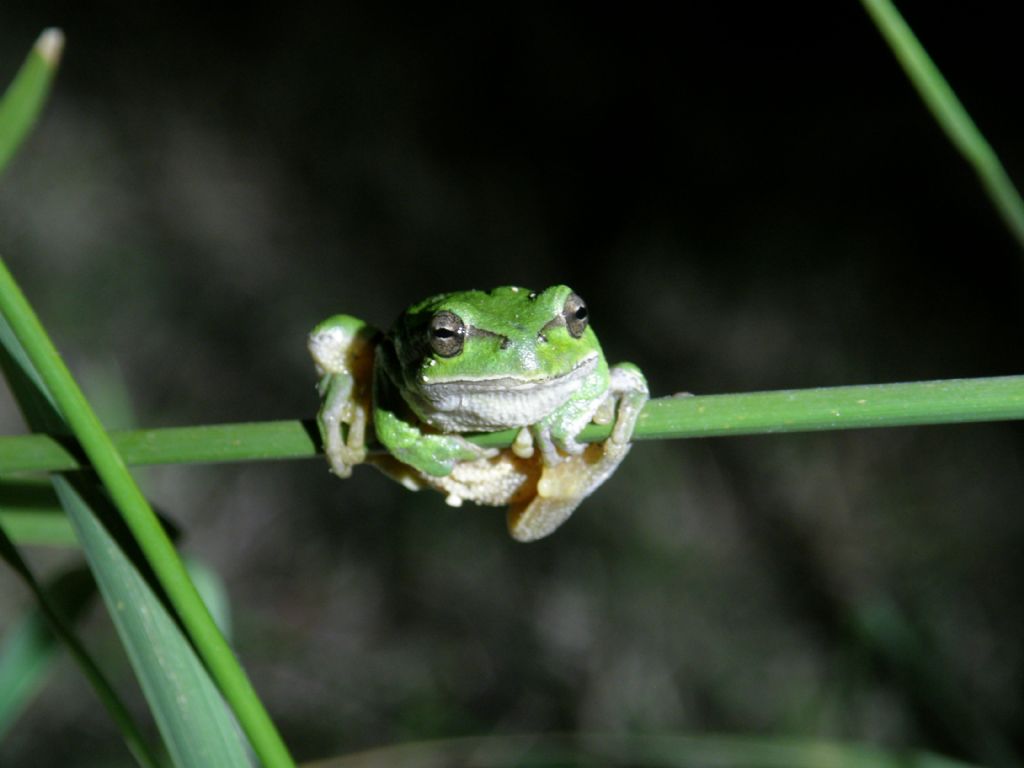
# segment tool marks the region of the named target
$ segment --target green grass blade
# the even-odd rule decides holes
[[[42,686],[60,650],[60,643],[55,637],[38,609],[32,609],[14,621],[0,645],[0,742],[28,703]]]
[[[0,309],[23,352],[69,428],[73,432],[182,622],[203,661],[230,705],[261,761],[270,768],[295,765],[289,753],[251,684],[197,592],[169,537],[127,469],[124,462],[59,355],[4,263],[0,259]]]
[[[0,173],[4,168],[34,125],[44,104],[62,53],[64,39],[61,31],[51,27],[41,34],[20,70],[0,101]]]
[[[134,543],[123,531],[123,522],[90,474],[78,473],[72,480],[59,475],[51,478],[57,496],[67,512],[96,577],[113,620],[176,765],[199,768],[207,766],[249,766],[245,745],[227,707],[174,618],[167,612],[161,595],[156,594],[131,558],[125,553],[122,542]],[[5,321],[0,321],[1,364],[19,404],[29,416],[30,427],[46,426],[63,432],[63,426],[37,375]],[[88,658],[80,651],[87,672],[110,709],[134,753],[144,765],[156,765],[152,757],[142,749],[134,726],[124,715],[123,708]],[[30,582],[30,575],[12,545],[6,559]],[[108,524],[118,530],[118,537],[111,535]],[[76,649],[74,637],[64,639]]]
[[[1024,376],[996,377],[715,395],[658,398],[647,403],[634,435],[637,440],[685,438],[943,424],[1024,419]],[[126,464],[207,463],[314,457],[321,450],[313,422],[295,420],[126,431],[109,435]],[[58,435],[35,434],[26,436],[0,436],[0,473],[71,470],[86,466],[71,442]],[[469,438],[480,446],[509,446],[515,435],[514,429]],[[604,440],[610,427],[593,425],[584,430],[581,439],[588,441]]]
[[[1024,419],[1024,376],[1001,377],[839,387],[693,397],[662,398],[652,402],[642,415],[638,427],[644,438],[691,437],[813,431]]]
[[[39,605],[35,604],[29,607],[11,626],[0,644],[0,741],[24,708],[43,684],[62,648],[62,641],[55,635]],[[48,585],[45,590],[55,609],[70,624],[74,624],[95,595],[95,583],[87,569],[80,567],[63,574]]]
[[[135,565],[139,557],[119,515],[90,473],[77,473],[72,479],[57,474],[51,479],[58,498],[68,514],[98,582],[111,615],[176,765],[203,768],[208,765],[249,766],[245,745],[229,711],[181,629],[164,605],[163,594],[158,594],[148,585],[148,576]],[[43,384],[5,320],[0,320],[0,361],[13,391],[32,427],[47,426],[62,432],[61,418],[41,388]]]
[[[132,717],[100,669],[62,617],[55,608],[6,534],[0,528],[0,555],[22,579],[35,597],[38,609],[53,631],[68,649],[86,676],[100,700],[117,724],[129,749],[139,763],[147,768],[159,768],[159,763],[145,742]]]
[[[403,744],[305,764],[304,768],[391,768],[395,766],[432,766],[485,765],[492,768],[575,768],[643,766],[647,768],[700,768],[741,766],[745,768],[969,768],[968,764],[929,754],[888,751],[865,746],[801,739],[713,736],[576,734],[571,736],[485,736]]]
[[[1024,203],[998,157],[899,12],[889,0],[862,0],[862,3],[896,56],[900,64],[932,114],[957,149],[974,169],[988,195],[1019,244],[1024,248]]]
[[[228,638],[232,638],[233,630],[231,610],[229,597],[223,581],[218,573],[196,560],[190,559],[186,561],[186,566],[192,580],[220,630]]]
[[[211,463],[292,458],[306,458],[317,455],[320,440],[313,436],[316,430],[312,424],[298,421],[275,421],[271,422],[198,426],[110,432],[111,440],[126,463],[133,466],[175,463]],[[88,463],[71,440],[56,435],[35,434],[22,436],[0,436],[0,472],[67,471],[81,468]]]
[[[59,503],[49,482],[37,480],[2,480],[0,484],[0,525],[15,543],[41,546],[76,547],[78,543],[70,524]]]
[[[107,605],[112,606],[111,615],[175,765],[185,768],[206,768],[210,766],[250,766],[242,739],[220,695],[176,622],[102,523],[95,507],[95,497],[87,500],[75,483],[62,476],[54,476],[55,489],[69,515]]]
[[[49,480],[32,478],[0,480],[0,523],[14,543],[38,546],[63,547],[79,547],[78,540]],[[160,513],[159,518],[173,540],[177,540],[178,530],[174,522]],[[206,593],[200,590],[205,602],[209,603]],[[215,579],[215,574],[208,577]]]

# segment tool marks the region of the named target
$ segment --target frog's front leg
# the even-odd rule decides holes
[[[613,390],[611,380],[611,372],[602,361],[601,365],[582,382],[579,389],[568,402],[533,426],[531,430],[534,444],[539,448],[545,466],[553,466],[564,460],[566,456],[579,456],[587,446],[578,440],[579,433],[593,421],[606,424],[614,410]],[[603,419],[599,416],[603,413],[609,414]]]
[[[374,402],[373,419],[377,439],[396,460],[434,478],[450,475],[457,463],[491,457],[497,454],[497,450],[481,448],[457,434],[445,434],[426,431],[398,393],[398,387],[392,377],[389,350],[382,348],[378,361],[374,378]],[[396,473],[390,472],[408,486],[413,486]]]
[[[622,452],[622,456],[628,451],[638,418],[650,396],[646,378],[637,366],[629,362],[618,364],[610,369],[610,393],[618,400],[618,406],[616,420],[610,437],[604,444],[606,453]]]
[[[534,497],[510,505],[507,520],[510,534],[519,541],[532,541],[548,535],[564,523],[581,502],[611,476],[628,453],[637,419],[649,397],[649,393],[645,378],[636,366],[625,363],[610,369],[606,396],[591,404],[590,417],[599,423],[607,423],[615,414],[615,423],[609,438],[602,443],[586,445],[580,450],[554,462],[547,461],[544,443],[540,442],[544,464]],[[573,442],[583,424],[572,437]]]
[[[348,315],[337,315],[317,325],[309,335],[308,347],[321,377],[317,387],[322,400],[317,421],[325,453],[329,461],[332,471],[340,477],[350,477],[352,466],[366,460],[366,431],[370,406],[371,379],[373,374],[373,361],[378,335],[377,331],[362,321]]]

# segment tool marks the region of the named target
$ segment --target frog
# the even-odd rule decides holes
[[[459,506],[465,501],[506,508],[507,529],[515,541],[528,542],[548,536],[569,518],[581,502],[609,478],[629,452],[638,418],[650,395],[646,378],[632,362],[609,366],[592,327],[587,303],[566,284],[538,291],[515,286],[441,293],[409,306],[386,333],[351,315],[337,314],[314,326],[306,342],[317,372],[320,403],[316,421],[331,472],[341,478],[349,477],[355,465],[370,463],[413,491],[428,487],[445,494],[448,505]],[[484,448],[467,439],[467,435],[516,429],[514,441],[506,448]],[[583,429],[591,423],[611,425],[609,436],[601,442],[587,443],[579,439]],[[368,451],[373,436],[385,452]]]

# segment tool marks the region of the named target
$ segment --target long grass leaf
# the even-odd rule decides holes
[[[994,150],[982,134],[914,33],[890,0],[861,0],[864,6],[927,107],[955,147],[974,169],[993,204],[1020,245],[1024,248],[1024,202]]]
[[[62,53],[64,39],[61,31],[51,27],[41,34],[20,70],[0,101],[0,171],[1,173],[35,123],[43,107]]]
[[[56,636],[40,606],[32,603],[11,625],[0,644],[0,740],[45,681],[63,646],[62,640]],[[54,609],[69,625],[73,624],[91,602],[95,592],[95,583],[86,567],[78,567],[61,575],[45,586],[44,591],[51,601]]]
[[[742,766],[746,768],[969,768],[968,764],[931,754],[884,750],[860,745],[828,742],[817,740],[719,736],[578,734],[569,736],[532,735],[475,737],[402,744],[304,764],[302,768],[437,768],[466,765],[494,768],[584,768],[626,768],[633,765],[651,768],[701,768]]]
[[[99,667],[80,642],[63,617],[53,606],[46,593],[38,583],[22,557],[5,533],[0,528],[0,555],[22,579],[34,596],[41,615],[45,618],[53,632],[60,638],[82,670],[108,712],[117,724],[128,747],[139,763],[147,768],[158,768],[159,763],[147,745],[129,712]]]
[[[641,414],[634,437],[638,440],[725,436],[979,422],[1024,419],[1024,376],[997,377],[662,398],[651,400]],[[109,435],[127,465],[177,463],[209,463],[314,457],[321,450],[313,422],[296,420],[183,427],[116,432]],[[0,473],[79,469],[87,463],[77,455],[76,446],[60,435],[35,434],[24,436],[0,436]],[[469,437],[471,441],[486,447],[508,447],[516,435],[515,429]],[[611,427],[591,425],[581,434],[581,441],[606,440]]]
[[[14,543],[60,547],[74,547],[78,543],[67,517],[63,511],[49,481],[27,480],[0,480],[0,524]]]
[[[203,661],[233,710],[261,761],[270,768],[295,765],[285,745],[246,675],[197,592],[170,539],[129,472],[125,464],[4,263],[0,259],[0,309],[33,368],[68,426],[74,434],[171,602]]]
[[[95,499],[85,497],[67,477],[55,476],[53,480],[56,491],[69,515],[112,617],[174,763],[183,768],[207,768],[211,766],[250,766],[240,734],[218,692],[173,618],[95,514]]]
[[[160,595],[149,586],[147,576],[136,564],[141,558],[121,519],[91,473],[76,473],[73,478],[56,475],[51,479],[57,496],[68,515],[101,589],[105,601],[175,765],[191,768],[249,765],[245,745],[225,703]],[[60,418],[40,387],[42,383],[4,320],[0,320],[0,361],[17,400],[29,418],[30,427],[46,425],[61,431]]]

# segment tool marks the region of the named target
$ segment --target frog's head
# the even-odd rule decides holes
[[[554,286],[538,293],[520,287],[502,287],[489,291],[467,291],[436,296],[410,307],[399,320],[391,336],[400,369],[404,396],[421,418],[443,429],[497,429],[534,423],[571,399],[587,377],[604,364],[598,340],[590,327],[587,306],[568,286]]]

